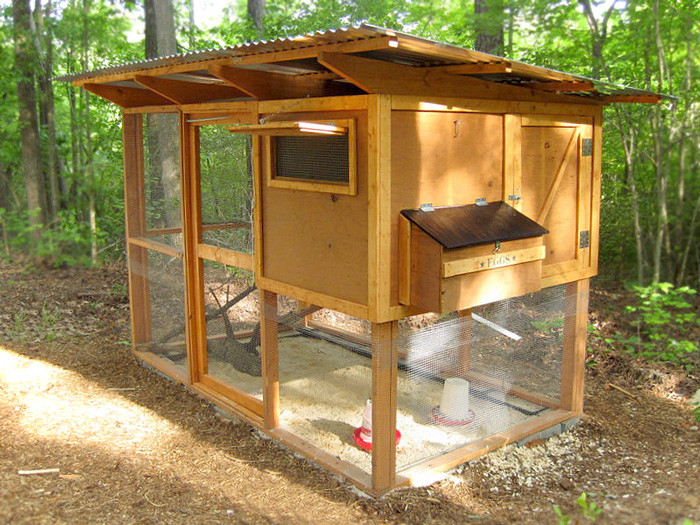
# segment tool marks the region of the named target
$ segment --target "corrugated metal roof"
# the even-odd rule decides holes
[[[62,81],[74,81],[94,78],[121,73],[140,72],[167,66],[192,63],[198,63],[223,58],[233,58],[274,52],[335,44],[370,38],[378,36],[378,32],[365,25],[307,33],[303,35],[281,38],[273,40],[262,40],[216,49],[209,49],[137,61],[75,74],[62,76],[55,79]]]
[[[631,88],[537,66],[533,66],[504,58],[412,35],[367,24],[310,33],[303,35],[254,42],[218,49],[209,49],[129,63],[61,77],[55,80],[70,81],[80,84],[93,80],[97,83],[128,79],[129,74],[147,73],[157,69],[159,74],[168,74],[171,67],[178,73],[201,72],[210,61],[217,61],[232,65],[287,72],[291,74],[319,71],[319,66],[313,59],[316,50],[323,51],[332,46],[356,45],[350,53],[360,56],[419,68],[441,66],[467,66],[502,67],[502,71],[488,72],[475,76],[491,82],[533,87],[542,82],[571,82],[570,89],[551,89],[560,93],[587,98],[612,95],[657,98],[674,98],[639,89]],[[286,58],[282,61],[273,53],[309,49],[309,53],[297,60]],[[392,46],[372,46],[371,44],[388,38],[392,40]],[[585,83],[592,84],[589,89],[579,89]],[[187,64],[193,64],[189,70]]]

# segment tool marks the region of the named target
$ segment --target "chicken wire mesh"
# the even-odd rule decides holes
[[[135,250],[139,255],[146,253],[146,257],[134,256],[133,251],[129,266],[133,282],[146,283],[145,303],[132,302],[132,315],[136,316],[136,323],[148,323],[149,338],[137,345],[137,350],[150,352],[158,358],[180,369],[185,374],[187,370],[187,362],[185,332],[185,312],[184,277],[182,259],[152,250],[139,248]]]
[[[399,330],[400,366],[398,389],[397,426],[406,437],[403,449],[397,450],[397,469],[401,470],[475,441],[504,432],[558,406],[561,392],[561,370],[566,318],[575,314],[576,296],[567,296],[563,285],[535,293],[490,304],[469,311],[440,316],[430,314],[402,320]]]
[[[207,373],[216,379],[262,399],[261,363],[260,354],[259,325],[260,313],[259,292],[254,286],[253,272],[209,261],[204,261],[204,298],[206,322],[207,357]]]
[[[179,123],[177,114],[151,114],[144,116],[143,132],[144,136],[143,148],[144,162],[144,186],[146,225],[148,230],[181,229],[180,155],[179,138]],[[166,235],[156,240],[177,246],[181,246],[182,237],[174,235]]]
[[[397,427],[401,435],[396,454],[397,470],[402,470],[465,445],[509,430],[559,406],[564,332],[567,317],[575,315],[576,296],[566,295],[564,285],[525,296],[487,305],[471,311],[445,315],[429,314],[402,319],[398,328]],[[363,422],[363,410],[371,394],[371,325],[366,321],[327,309],[311,312],[305,304],[280,296],[280,316],[286,316],[287,322],[279,324],[280,419],[282,427],[330,454],[371,472],[371,456],[362,450],[355,434]]]
[[[354,443],[354,432],[361,425],[363,408],[371,395],[370,327],[369,322],[329,309],[319,309],[283,296],[278,296],[280,415],[281,427],[331,455],[354,464],[371,473],[371,457]]]
[[[230,133],[224,126],[199,126],[200,154],[201,205],[203,229],[202,234],[202,242],[239,252],[253,254],[252,204],[253,200],[253,175],[251,161],[252,140],[250,135]]]

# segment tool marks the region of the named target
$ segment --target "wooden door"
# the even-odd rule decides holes
[[[520,144],[514,148],[517,159],[513,164],[519,164],[519,177],[513,177],[511,200],[520,211],[549,230],[549,234],[545,235],[546,254],[543,265],[543,287],[587,277],[593,265],[591,257],[592,183],[593,172],[592,153],[592,119],[587,117],[521,116],[519,129],[515,133]]]
[[[188,255],[191,266],[188,278],[193,314],[189,325],[192,344],[192,379],[196,386],[210,394],[235,405],[237,409],[249,417],[262,417],[262,365],[256,336],[260,323],[258,290],[254,290],[252,213],[253,187],[249,138],[229,133],[223,125],[185,124],[189,162],[188,222],[192,237]]]

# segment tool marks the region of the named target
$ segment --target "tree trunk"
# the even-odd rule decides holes
[[[503,0],[474,0],[475,27],[476,31],[475,44],[475,50],[495,54],[503,54],[504,34],[503,24],[505,16],[504,11]]]
[[[38,129],[35,84],[35,72],[37,65],[36,57],[32,46],[31,15],[29,0],[13,0],[13,24],[15,47],[15,68],[17,79],[17,91],[19,107],[19,120],[21,131],[21,141],[23,173],[27,197],[27,205],[30,216],[29,221],[33,228],[31,235],[34,241],[40,240],[45,222],[46,198],[41,165],[41,153]]]
[[[192,0],[187,0],[186,5],[188,13],[189,24],[188,33],[188,42],[190,51],[194,50],[196,46],[195,40],[195,36],[196,26],[195,22],[194,1]]]
[[[60,190],[58,176],[58,152],[56,140],[55,109],[53,84],[51,80],[53,73],[53,47],[51,26],[44,24],[44,17],[41,6],[41,0],[36,0],[34,14],[36,22],[34,39],[41,66],[39,70],[38,82],[40,97],[40,124],[46,131],[46,172],[49,191],[49,211],[51,219],[54,221],[60,209]],[[52,12],[52,0],[48,0],[46,7],[47,16]]]
[[[180,171],[178,122],[170,115],[149,115],[148,121],[149,164],[158,174],[150,181],[154,195],[162,196],[164,227],[174,227],[180,225],[180,208],[173,205],[180,200]],[[146,58],[153,58],[175,54],[177,50],[173,5],[171,0],[145,0],[146,40]]]
[[[266,0],[247,0],[247,12],[258,32],[258,35],[262,38],[264,35],[264,28],[263,21],[265,13]]]
[[[85,161],[84,165],[86,170],[87,180],[88,216],[88,220],[90,235],[90,245],[91,261],[93,265],[97,264],[98,243],[97,232],[96,185],[93,158],[92,136],[91,125],[91,111],[89,98],[86,96],[84,100],[85,146],[85,151],[84,155]],[[84,71],[89,70],[89,24],[90,0],[83,0],[82,67]]]
[[[9,211],[9,200],[10,192],[9,175],[4,164],[0,164],[0,227],[3,247],[5,254],[9,259],[10,256],[9,233],[6,225],[4,212]]]

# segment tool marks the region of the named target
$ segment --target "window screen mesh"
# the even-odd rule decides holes
[[[275,144],[275,177],[291,178],[312,181],[343,183],[349,183],[348,144],[348,135],[341,136],[284,136],[276,137]]]

